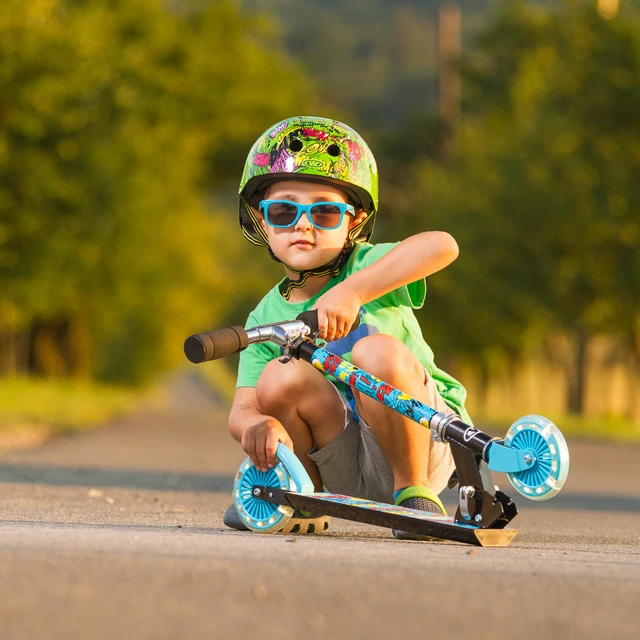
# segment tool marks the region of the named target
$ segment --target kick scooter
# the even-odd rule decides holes
[[[505,527],[518,514],[517,507],[507,495],[494,486],[490,471],[504,472],[517,492],[531,500],[546,500],[557,494],[563,486],[569,471],[569,451],[562,433],[550,420],[538,415],[525,415],[511,426],[503,440],[464,423],[457,415],[445,415],[324,349],[315,342],[318,332],[317,312],[302,313],[297,319],[246,329],[236,326],[190,336],[184,343],[185,356],[194,364],[225,357],[243,350],[250,344],[270,341],[280,346],[284,363],[294,358],[311,363],[314,367],[431,430],[433,440],[450,444],[455,466],[448,488],[459,486],[457,511],[453,517],[332,493],[314,492],[313,484],[302,464],[291,450],[282,444],[278,445],[275,467],[265,472],[259,471],[247,457],[236,474],[233,493],[235,506],[241,519],[251,531],[267,533],[280,531],[298,510],[420,534],[440,539],[482,546],[505,547],[513,540],[518,530]]]

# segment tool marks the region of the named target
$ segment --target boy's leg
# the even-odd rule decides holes
[[[313,482],[316,491],[323,491],[323,485],[318,468],[307,454],[313,449],[320,449],[337,437],[344,428],[345,420],[344,408],[335,389],[322,373],[306,362],[293,360],[284,364],[275,359],[265,367],[256,387],[259,411],[265,415],[272,416],[281,422],[293,441],[295,453],[302,463]]]
[[[448,445],[433,442],[430,430],[363,394],[354,391],[359,414],[368,425],[388,460],[394,474],[394,491],[413,486],[427,486],[437,493],[443,489],[453,469],[452,457]],[[439,411],[453,413],[439,396],[432,380],[428,379],[423,366],[403,343],[385,334],[366,337],[357,342],[352,353],[353,363],[359,367]]]

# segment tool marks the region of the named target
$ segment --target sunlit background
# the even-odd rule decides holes
[[[318,115],[340,119],[360,131],[376,154],[381,174],[381,199],[375,241],[396,241],[425,229],[450,231],[462,248],[457,263],[428,280],[427,304],[417,313],[438,365],[462,380],[469,392],[468,406],[477,423],[505,425],[523,413],[547,413],[566,433],[640,439],[640,0],[457,0],[251,0],[0,0],[0,432],[25,435],[87,426],[126,410],[165,374],[184,365],[182,342],[191,332],[244,323],[247,314],[282,274],[266,253],[243,240],[237,221],[237,187],[248,148],[269,125],[292,115]],[[233,362],[211,364],[205,375],[227,399],[236,373]]]

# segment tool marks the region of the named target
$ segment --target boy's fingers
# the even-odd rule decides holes
[[[282,443],[293,451],[294,449],[293,442],[288,433],[284,430],[280,434],[273,432],[270,437],[267,449],[268,455],[268,464],[275,467],[278,444]]]
[[[278,442],[279,442],[278,438],[275,433],[270,433],[267,440],[265,450],[266,448],[266,462],[269,469],[275,465],[275,461]]]
[[[286,437],[280,440],[284,444],[293,451],[294,451],[294,447],[292,439],[290,438],[288,434],[287,433]]]
[[[258,466],[259,462],[256,453],[256,443],[254,437],[248,437],[243,436],[242,446],[245,452],[249,457],[254,465]]]
[[[325,339],[329,342],[333,340],[335,336],[336,332],[336,319],[332,316],[328,316],[327,321],[327,328],[325,336]]]
[[[327,318],[326,313],[319,309],[317,310],[318,316],[318,328],[319,336],[322,337],[326,334]]]
[[[337,331],[339,332],[341,337],[347,335],[349,328],[349,323],[347,319],[343,318],[340,321]]]
[[[260,470],[264,471],[267,467],[266,438],[265,434],[261,433],[257,440],[256,447],[256,455],[258,462],[257,466]]]
[[[349,325],[347,320],[343,317],[339,317],[336,322],[336,326],[335,335],[336,339],[341,338],[348,334]]]

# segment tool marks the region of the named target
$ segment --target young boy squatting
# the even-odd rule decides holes
[[[398,243],[369,244],[378,203],[378,178],[375,160],[364,140],[353,129],[337,121],[314,117],[294,117],[271,126],[255,143],[248,156],[240,188],[240,223],[245,237],[257,245],[266,246],[272,258],[282,263],[287,277],[270,290],[247,319],[246,328],[295,318],[302,311],[317,309],[321,334],[327,349],[443,413],[456,413],[471,423],[463,404],[467,394],[461,384],[437,367],[412,310],[422,306],[426,293],[425,278],[449,265],[458,255],[458,245],[449,233],[434,231],[421,232]],[[449,445],[432,441],[431,431],[345,385],[336,384],[305,361],[279,362],[279,348],[270,343],[253,344],[241,353],[236,393],[229,419],[229,430],[260,471],[273,467],[279,441],[292,448],[313,480],[316,492],[323,490],[435,512],[445,512],[438,495],[444,489],[454,467]],[[288,527],[320,531],[328,526],[328,518],[295,513]],[[246,528],[231,505],[224,517],[225,525],[238,529]],[[393,533],[400,538],[419,537],[399,531]],[[360,327],[348,333],[359,314]]]

